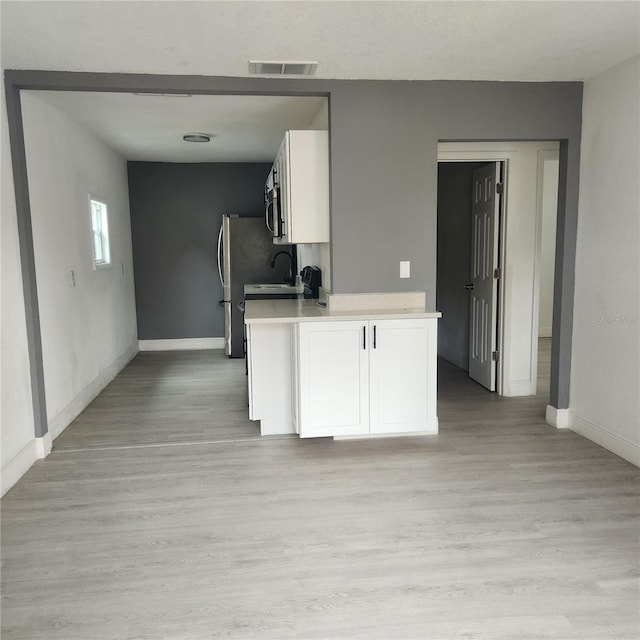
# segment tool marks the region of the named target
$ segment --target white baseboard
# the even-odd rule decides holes
[[[545,419],[548,424],[559,429],[565,429],[570,427],[570,420],[569,409],[557,409],[551,405],[547,405]]]
[[[36,461],[39,457],[36,439],[34,438],[7,463],[2,468],[0,477],[1,491],[1,495],[4,496],[28,470]]]
[[[541,338],[551,338],[552,336],[552,327],[539,327],[538,330],[538,337]]]
[[[225,341],[224,337],[214,337],[212,338],[194,338],[174,339],[140,340],[138,343],[140,351],[163,351],[186,350],[225,349]]]
[[[525,380],[512,380],[505,382],[502,395],[505,397],[518,397],[534,395],[532,388],[531,379],[527,379]]]
[[[468,373],[468,362],[465,363],[464,358],[459,354],[453,353],[446,349],[442,349],[444,350],[438,352],[438,357],[442,358],[448,362]]]
[[[52,445],[53,439],[50,432],[41,437],[35,438],[36,446],[36,452],[39,459],[44,459],[51,453],[52,449]]]
[[[53,418],[49,419],[48,432],[42,437],[34,438],[11,460],[2,467],[0,477],[1,495],[5,494],[29,469],[38,459],[46,458],[52,450],[53,440],[61,434],[64,430],[130,361],[138,351],[137,342],[130,346],[125,353],[120,356],[83,389],[68,405]]]
[[[34,438],[11,460],[2,468],[0,480],[1,490],[1,495],[4,496],[31,467],[37,460],[46,458],[52,452],[52,439],[50,433],[46,433],[43,437]]]
[[[569,428],[579,434],[601,446],[638,467],[640,467],[640,446],[636,444],[600,425],[595,424],[578,415],[573,410],[567,410],[569,414]]]
[[[138,346],[136,341],[120,356],[79,392],[74,399],[55,416],[49,419],[48,429],[50,436],[54,441],[66,428],[115,377],[132,359],[138,353]]]

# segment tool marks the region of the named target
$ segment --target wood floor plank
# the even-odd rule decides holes
[[[255,438],[245,415],[243,391],[229,388],[242,379],[236,363],[204,353],[136,360],[61,438],[67,439],[45,460],[38,462],[2,500],[2,638],[21,640],[78,640],[323,639],[538,640],[638,640],[640,470],[575,433],[555,430],[544,423],[545,390],[535,398],[501,399],[478,388],[456,369],[441,365],[441,433],[437,436],[348,441]],[[160,423],[170,446],[164,446],[151,426]],[[207,406],[205,389],[218,383],[227,391],[214,390]],[[178,446],[180,439],[202,439],[198,444]]]

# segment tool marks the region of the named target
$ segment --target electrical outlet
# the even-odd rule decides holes
[[[125,274],[125,270],[124,263],[121,263],[121,274],[123,275]]]
[[[410,261],[400,261],[400,278],[410,278]]]
[[[71,281],[71,285],[72,287],[76,287],[76,283],[75,272],[76,271],[72,270],[70,272]]]

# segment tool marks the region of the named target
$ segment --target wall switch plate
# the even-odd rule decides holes
[[[74,270],[71,270],[70,273],[71,281],[71,285],[72,287],[76,287],[76,281],[75,274]]]
[[[410,278],[410,261],[400,261],[400,278]]]

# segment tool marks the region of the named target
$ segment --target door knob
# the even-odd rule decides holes
[[[465,289],[468,290],[473,290],[474,288],[474,284],[472,283],[469,283],[465,284]]]

